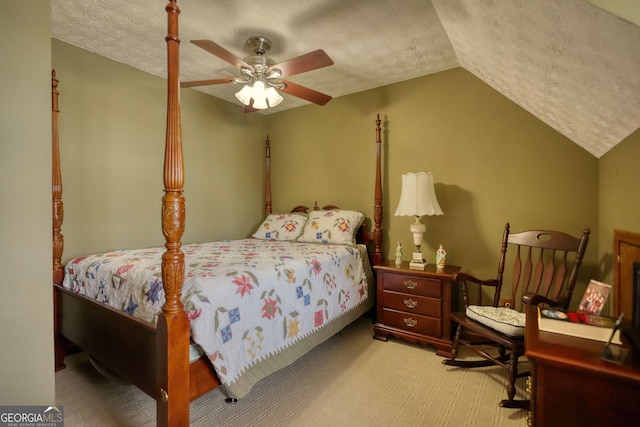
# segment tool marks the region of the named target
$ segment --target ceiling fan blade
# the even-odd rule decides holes
[[[215,79],[205,80],[193,81],[181,82],[180,85],[181,88],[185,88],[198,86],[211,85],[230,83],[234,82],[235,78],[229,77],[230,78]]]
[[[230,64],[238,68],[247,68],[253,71],[253,67],[252,67],[244,61],[233,54],[227,50],[225,48],[210,40],[191,40],[191,44],[192,43],[201,48],[225,61]]]
[[[269,73],[276,69],[281,72],[281,77],[285,78],[291,76],[305,72],[329,66],[334,64],[333,60],[322,50],[320,49],[314,51],[288,60],[270,67]]]
[[[282,81],[285,85],[284,89],[279,89],[283,92],[314,103],[320,105],[324,105],[329,102],[332,98],[331,96],[321,93],[303,86],[298,85],[294,83],[287,81]]]

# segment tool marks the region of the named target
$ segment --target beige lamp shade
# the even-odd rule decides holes
[[[400,199],[394,216],[414,216],[419,217],[425,215],[444,215],[436,197],[433,177],[431,172],[420,172],[418,173],[408,173],[402,175],[402,187]]]

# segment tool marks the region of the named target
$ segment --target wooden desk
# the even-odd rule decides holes
[[[527,309],[527,318],[525,340],[525,353],[531,364],[531,402],[530,425],[535,426],[636,426],[640,425],[640,364],[636,356],[629,353],[623,365],[619,365],[601,360],[600,355],[605,343],[546,332],[539,331],[537,321],[537,308],[530,305]]]

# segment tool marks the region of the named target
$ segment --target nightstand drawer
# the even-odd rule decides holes
[[[424,316],[413,313],[408,313],[385,308],[383,311],[384,313],[384,324],[394,327],[420,334],[432,336],[440,336],[441,332],[441,319]]]
[[[385,308],[389,308],[407,312],[440,318],[442,313],[441,307],[442,305],[442,300],[438,298],[432,298],[403,293],[392,292],[384,291],[384,304]]]
[[[389,274],[384,274],[384,290],[406,293],[417,295],[437,298],[441,298],[442,294],[442,280],[423,277],[405,275]]]

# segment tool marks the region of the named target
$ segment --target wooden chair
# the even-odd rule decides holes
[[[516,390],[515,383],[517,378],[529,375],[529,371],[518,373],[518,358],[524,354],[524,334],[525,318],[524,307],[528,304],[543,305],[568,309],[583,256],[587,246],[590,230],[585,228],[580,239],[558,231],[533,230],[510,234],[510,225],[506,223],[503,235],[497,275],[495,279],[482,280],[460,271],[455,279],[462,289],[465,311],[451,314],[451,320],[457,324],[451,358],[442,362],[447,365],[462,367],[473,367],[499,365],[508,371],[507,399],[501,401],[499,406],[513,408],[528,408],[529,400],[514,400]],[[507,262],[507,248],[513,261],[512,288],[502,295],[505,266]],[[456,360],[460,343],[483,358],[472,360]],[[491,305],[483,305],[481,301],[491,295]]]

